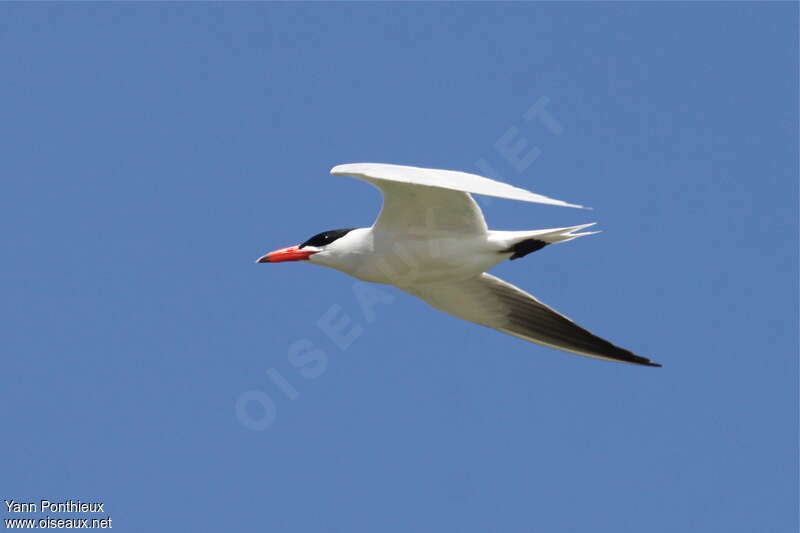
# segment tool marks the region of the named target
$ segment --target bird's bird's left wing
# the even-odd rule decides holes
[[[456,282],[426,285],[403,289],[426,302],[435,308],[462,319],[490,327],[526,340],[571,353],[605,360],[650,366],[662,366],[598,337],[520,289],[494,276],[485,273],[479,276]]]

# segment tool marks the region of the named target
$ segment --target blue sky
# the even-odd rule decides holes
[[[798,4],[253,4],[69,4],[0,5],[0,100],[2,258],[1,491],[4,499],[102,501],[120,531],[259,531],[786,532],[797,530],[798,168]],[[268,250],[300,242],[324,229],[371,225],[381,196],[363,183],[326,174],[336,164],[361,160],[476,171],[484,160],[505,180],[546,195],[595,208],[583,211],[498,200],[480,202],[495,229],[536,229],[597,221],[602,234],[549,248],[494,270],[597,333],[665,365],[660,369],[632,367],[563,354],[450,318],[393,289],[376,287],[382,302],[363,308],[364,288],[342,274],[306,264],[256,265],[252,260]],[[539,154],[526,165],[514,165],[496,149],[506,135]],[[290,361],[290,350],[313,350],[326,364],[304,374]],[[318,326],[320,319],[347,320],[350,343],[338,342]],[[524,117],[537,102],[552,121]]]

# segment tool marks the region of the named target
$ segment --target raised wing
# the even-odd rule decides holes
[[[509,199],[569,207],[581,208],[581,206],[557,200],[478,175],[456,171],[421,168],[401,165],[370,163],[355,163],[339,165],[331,169],[331,175],[350,175],[377,185],[378,182],[391,182],[432,187]]]
[[[599,359],[657,367],[661,365],[617,346],[591,333],[522,290],[494,276],[485,273],[479,276],[458,282],[414,287],[407,291],[423,300],[435,308],[465,320],[487,326],[523,339],[564,351]]]
[[[398,165],[370,163],[355,163],[336,166],[330,171],[334,175],[349,175],[367,182],[380,189],[384,197],[384,205],[374,227],[385,231],[431,235],[438,233],[455,233],[468,234],[485,233],[487,229],[481,210],[468,193],[554,205],[573,207],[581,207],[540,195],[503,183],[476,175],[456,171],[429,169]]]

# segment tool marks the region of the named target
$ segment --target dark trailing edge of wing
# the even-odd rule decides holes
[[[540,250],[549,244],[547,242],[531,238],[516,243],[506,250],[503,250],[499,253],[512,253],[511,260],[521,258],[533,252]]]
[[[592,333],[538,301],[528,299],[514,288],[507,286],[497,286],[496,293],[509,309],[509,324],[505,329],[510,333],[532,336],[553,346],[558,346],[623,362],[653,367],[661,367],[662,365],[617,346]]]

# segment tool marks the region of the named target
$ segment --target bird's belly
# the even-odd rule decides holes
[[[396,244],[390,248],[378,249],[362,258],[349,273],[360,279],[371,282],[393,285],[400,287],[445,281],[454,281],[471,277],[479,274],[494,266],[505,257],[493,250],[488,250],[483,247],[452,240],[443,241],[408,241]]]

